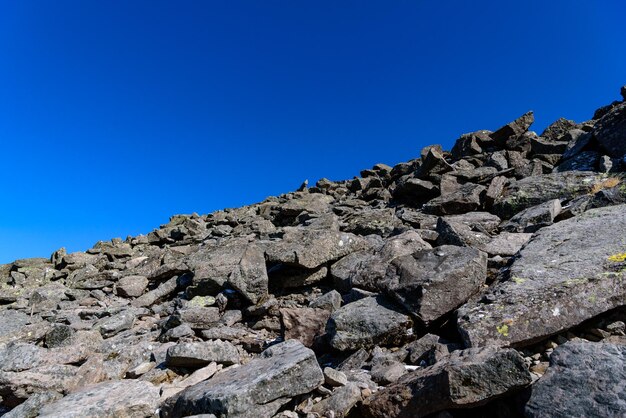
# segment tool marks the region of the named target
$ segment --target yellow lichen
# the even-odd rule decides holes
[[[524,283],[527,279],[519,277],[512,277],[512,281],[516,283],[516,284],[520,284]]]
[[[497,332],[505,337],[508,337],[509,333],[509,327],[507,324],[503,324],[499,326],[496,326]]]
[[[626,253],[617,253],[619,254],[614,254],[608,257],[608,259],[609,261],[618,263],[619,262],[625,262],[626,260]]]
[[[609,189],[615,187],[621,183],[621,179],[618,177],[609,177],[607,178],[602,178],[598,181],[591,187],[590,194],[594,194],[600,191],[605,189]]]

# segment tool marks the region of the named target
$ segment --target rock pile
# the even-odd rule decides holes
[[[522,417],[625,416],[624,383],[626,368],[626,100],[596,110],[593,120],[579,123],[560,118],[539,135],[529,130],[534,118],[531,111],[494,132],[482,130],[460,136],[450,153],[431,145],[418,158],[392,167],[380,163],[349,181],[319,180],[316,185],[245,207],[202,215],[179,216],[147,235],[101,242],[83,253],[56,252],[48,259],[22,259],[0,267],[0,399],[5,417],[277,417],[458,417],[481,416]]]

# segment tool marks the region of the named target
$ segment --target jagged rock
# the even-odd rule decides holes
[[[223,287],[227,283],[239,292],[252,303],[256,303],[259,299],[268,294],[268,279],[263,251],[259,246],[244,239],[232,239],[214,246],[202,248],[188,257],[187,264],[194,273],[192,285],[195,289],[193,294],[217,294]]]
[[[591,210],[577,217],[566,220],[540,230],[522,250],[510,269],[510,279],[497,284],[488,300],[468,303],[459,310],[459,329],[467,346],[497,345],[502,346],[521,346],[562,331],[604,312],[622,305],[626,292],[621,280],[622,267],[619,255],[624,252],[626,231],[626,204]]]
[[[481,195],[487,190],[484,186],[468,183],[463,185],[456,191],[452,193],[446,194],[431,200],[424,205],[422,209],[425,213],[440,215],[447,215],[464,213],[476,210],[481,207]]]
[[[314,308],[319,308],[327,310],[333,312],[341,307],[342,300],[341,295],[337,290],[333,290],[317,298],[309,303],[309,307]]]
[[[549,417],[557,418],[595,416],[626,416],[626,401],[623,396],[626,379],[626,346],[601,343],[577,342],[572,341],[559,346],[550,357],[550,365],[546,372],[533,386],[532,394],[526,406],[525,413],[528,418]]]
[[[92,418],[127,417],[153,417],[158,406],[159,398],[159,392],[158,388],[149,383],[130,380],[120,380],[101,383],[70,394],[59,400],[41,408],[39,417],[52,418]]]
[[[427,325],[453,310],[462,304],[478,291],[485,282],[487,267],[487,254],[472,248],[452,246],[441,246],[434,249],[421,251],[394,259],[389,266],[384,280],[380,285],[382,289],[400,303],[410,312]]]
[[[179,367],[190,367],[197,368],[207,365],[212,362],[227,365],[235,364],[239,363],[240,357],[239,353],[236,347],[227,341],[216,340],[216,341],[197,342],[187,343],[180,343],[168,348],[167,352],[166,363],[168,366]]]
[[[450,408],[466,408],[480,405],[492,399],[523,387],[531,382],[531,377],[520,354],[511,349],[499,349],[491,347],[456,351],[435,365],[406,375],[394,384],[376,393],[365,402],[364,412],[366,416],[378,418],[422,417],[432,413]]]
[[[172,278],[161,284],[155,289],[148,292],[142,295],[136,299],[131,302],[132,306],[137,307],[144,307],[152,305],[160,300],[165,297],[173,293],[177,289],[178,283],[178,277],[176,276]]]
[[[278,225],[289,225],[293,223],[298,216],[305,212],[310,215],[326,213],[330,212],[332,208],[330,203],[334,201],[333,197],[331,196],[315,193],[301,193],[295,193],[292,199],[280,205],[276,214],[274,220]]]
[[[516,214],[527,208],[555,199],[565,200],[589,193],[593,185],[598,179],[597,173],[588,172],[570,171],[572,172],[554,173],[529,177],[511,182],[502,197],[495,202],[493,208],[496,214],[502,218],[509,219]]]
[[[376,345],[400,344],[411,334],[406,331],[411,329],[412,322],[409,317],[389,308],[389,304],[383,297],[367,297],[344,306],[332,314],[327,325],[327,331],[330,336],[330,345],[334,348],[340,350],[356,350],[362,348],[370,348]]]
[[[370,374],[373,381],[381,385],[387,385],[395,382],[407,372],[404,364],[390,357],[384,356],[373,357],[371,364],[371,369]]]
[[[400,201],[405,202],[408,204],[416,205],[436,196],[439,194],[439,189],[436,185],[429,181],[420,179],[409,175],[407,175],[397,181],[396,186],[392,194],[394,198]]]
[[[283,324],[285,339],[293,339],[298,340],[307,347],[313,346],[314,342],[325,333],[325,329],[326,323],[330,315],[329,311],[323,309],[309,308],[284,308],[280,310],[282,324]]]
[[[488,146],[494,141],[490,136],[491,132],[482,130],[462,135],[459,139],[457,139],[454,146],[451,151],[452,156],[456,159],[459,159],[463,157],[483,153],[483,146]]]
[[[496,131],[490,134],[491,138],[502,147],[506,142],[512,139],[518,138],[528,130],[534,121],[534,115],[532,111],[529,111],[514,121],[502,127]]]
[[[502,226],[503,229],[512,232],[521,232],[532,233],[546,226],[553,224],[554,220],[560,213],[562,209],[561,204],[559,199],[554,199],[526,209],[518,213]]]
[[[257,418],[272,417],[281,406],[293,396],[308,393],[324,382],[323,374],[316,360],[314,352],[293,339],[285,342],[269,348],[258,358],[243,366],[226,370],[207,381],[199,383],[184,390],[166,401],[162,406],[161,417],[168,418],[187,416],[195,414],[212,413],[219,416],[224,415],[233,418],[250,416],[252,410]]]
[[[51,391],[46,392],[35,393],[24,402],[13,409],[9,412],[2,414],[3,418],[35,418],[40,416],[40,411],[43,406],[58,400],[64,396],[57,392]]]
[[[626,103],[621,103],[612,109],[597,122],[592,133],[595,138],[603,149],[612,157],[620,158],[626,155]]]
[[[328,385],[336,387],[337,386],[344,386],[348,383],[346,375],[342,372],[329,367],[327,367],[323,370],[325,382]]]
[[[335,417],[338,418],[347,417],[349,413],[358,402],[362,400],[362,394],[361,389],[357,383],[350,382],[346,385],[335,390],[330,397],[322,400],[312,406],[311,411],[312,412],[320,415],[328,413],[328,411],[333,411]]]
[[[131,310],[127,310],[118,314],[104,318],[95,324],[95,328],[99,330],[101,334],[104,338],[108,338],[132,327],[135,321],[135,315]]]
[[[119,280],[116,286],[116,291],[119,296],[126,297],[138,297],[142,295],[147,287],[149,283],[148,279],[143,276],[126,276]]]

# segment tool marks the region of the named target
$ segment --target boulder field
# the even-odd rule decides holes
[[[416,159],[392,166],[377,164],[349,181],[320,180],[311,188],[306,181],[298,190],[248,206],[201,215],[177,215],[150,234],[98,243],[84,252],[68,253],[62,248],[47,258],[20,259],[0,267],[0,417],[160,418],[191,417],[242,418],[547,417],[626,416],[626,88],[621,88],[624,98],[600,109],[585,123],[559,118],[539,135],[530,129],[535,117],[531,111],[495,131],[482,130],[461,135],[450,152],[436,145],[424,148]]]

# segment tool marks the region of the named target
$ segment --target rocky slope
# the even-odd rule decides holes
[[[55,252],[50,259],[22,259],[0,267],[0,395],[5,417],[328,417],[625,416],[626,334],[626,89],[621,89],[624,99],[596,111],[592,120],[580,123],[560,118],[539,135],[529,130],[534,118],[530,112],[495,131],[479,131],[462,135],[449,153],[436,146],[426,147],[418,158],[392,167],[380,163],[349,181],[320,180],[316,185],[250,206],[202,215],[174,216],[168,224],[144,236],[100,242],[84,253]]]

